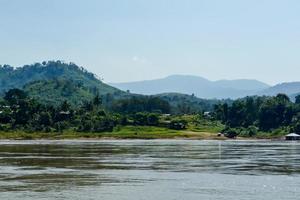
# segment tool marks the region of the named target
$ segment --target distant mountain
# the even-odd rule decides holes
[[[220,87],[232,88],[238,90],[255,91],[261,90],[270,87],[270,86],[265,83],[256,80],[242,79],[237,79],[235,80],[221,80],[213,82]]]
[[[293,99],[298,94],[300,94],[300,82],[285,83],[270,87],[266,84],[255,80],[248,80],[244,79],[236,80],[227,80],[211,81],[201,77],[182,75],[174,75],[161,79],[136,82],[112,84],[113,86],[103,83],[97,76],[78,66],[72,63],[64,63],[60,61],[50,61],[48,62],[38,63],[18,68],[14,68],[8,65],[0,66],[0,96],[6,91],[13,88],[17,88],[24,89],[30,96],[35,98],[42,102],[57,105],[63,101],[67,100],[74,105],[80,105],[82,102],[90,100],[97,94],[102,96],[104,104],[109,105],[116,99],[125,98],[138,97],[142,95],[153,95],[168,101],[174,110],[181,110],[197,112],[202,110],[211,110],[216,103],[225,102],[231,102],[227,99],[241,98],[250,95],[275,95],[279,93],[285,93]],[[225,99],[223,102],[216,99]],[[130,90],[130,93],[123,91]]]
[[[292,96],[298,93],[300,93],[300,82],[288,82],[290,83],[286,83],[278,84],[274,86],[261,91],[256,94],[258,95],[262,95],[273,96],[278,94],[279,93],[283,93],[289,96]]]
[[[211,99],[212,98],[222,99],[231,98],[237,98],[246,96],[254,94],[258,91],[263,90],[270,86],[260,81],[254,80],[241,79],[239,80],[227,80],[211,81],[201,77],[196,76],[184,75],[174,75],[165,78],[153,80],[133,82],[123,83],[111,83],[111,85],[118,88],[122,90],[129,90],[134,93],[149,95],[164,93],[174,93],[193,94],[198,97],[203,98]]]

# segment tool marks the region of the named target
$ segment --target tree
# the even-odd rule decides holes
[[[60,109],[62,110],[60,111],[65,111],[66,112],[67,110],[68,112],[71,107],[71,105],[66,101],[64,101],[61,105]]]
[[[144,113],[138,112],[140,113],[137,113],[134,115],[133,116],[134,123],[137,125],[143,125],[141,126],[146,125],[147,125],[148,120],[147,115],[148,114]]]
[[[226,137],[231,138],[236,138],[239,134],[237,130],[235,129],[230,128],[230,129],[227,130],[224,134]]]
[[[259,111],[259,125],[261,129],[266,131],[271,129],[279,127],[280,125],[279,116],[278,118],[279,113],[277,113],[278,109],[276,109],[277,105],[276,106],[276,101],[273,99],[269,99],[271,100],[267,100],[261,107]]]
[[[300,134],[300,122],[297,122],[294,127],[294,132],[298,134]]]
[[[187,124],[188,124],[186,120],[180,119],[175,119],[171,121],[169,127],[170,128],[176,130],[182,130],[186,129]]]
[[[41,112],[39,116],[39,121],[38,119],[39,124],[46,126],[50,126],[52,123],[52,121],[51,116],[49,112]]]
[[[97,107],[98,108],[102,103],[102,99],[99,95],[98,93],[94,98],[93,101],[93,105]]]
[[[1,112],[0,115],[0,124],[6,124],[11,123],[12,119],[10,112],[6,110],[5,110]]]
[[[244,126],[245,124],[245,120],[247,115],[246,110],[245,102],[240,100],[236,100],[228,110],[228,114],[227,123],[230,127],[237,127]]]
[[[147,124],[153,126],[157,126],[159,122],[159,116],[157,114],[151,113],[149,115],[148,113],[147,120]]]
[[[160,98],[156,97],[147,97],[139,96],[137,97],[133,97],[129,99],[123,99],[113,102],[112,106],[112,110],[116,112],[123,113],[129,113],[148,112],[165,113],[169,113],[170,111],[170,106],[168,102]]]
[[[289,97],[285,94],[279,93],[278,95],[277,93],[276,99],[281,102],[284,103],[290,102],[290,101]]]
[[[18,104],[20,100],[23,100],[27,98],[27,94],[22,90],[18,89],[13,89],[9,90],[9,91],[5,93],[4,100],[6,100],[10,105],[17,104]]]
[[[93,122],[93,132],[99,132],[110,131],[110,132],[112,131],[114,126],[113,122],[110,118],[106,117],[100,117],[96,119]]]
[[[226,123],[228,119],[228,104],[226,103],[222,104],[218,104],[214,106],[214,117],[219,120],[223,122],[224,123]]]
[[[296,104],[300,104],[300,95],[297,95],[295,98],[295,102]]]

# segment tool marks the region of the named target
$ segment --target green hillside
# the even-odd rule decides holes
[[[0,66],[0,94],[12,88],[23,88],[25,85],[34,83],[36,85],[31,87],[38,87],[37,81],[45,81],[57,79],[62,80],[71,80],[73,84],[82,87],[86,88],[93,93],[98,93],[102,95],[109,93],[121,92],[121,91],[104,83],[97,78],[94,74],[87,71],[83,68],[76,65],[72,63],[66,63],[59,61],[50,61],[48,62],[38,63],[31,65],[26,65],[22,67],[18,68],[14,68],[8,65]]]
[[[88,88],[84,87],[84,86],[74,82],[71,80],[57,79],[53,79],[55,80],[50,80],[42,81],[44,80],[36,81],[32,82],[24,86],[24,90],[27,93],[32,97],[46,104],[57,105],[64,101],[68,101],[74,105],[80,104],[83,101],[91,100],[92,99],[94,95],[90,92]]]
[[[38,63],[31,65],[26,65],[20,68],[14,68],[8,65],[0,66],[0,94],[3,94],[10,89],[15,88],[23,89],[30,97],[36,99],[42,103],[54,105],[56,106],[61,104],[62,102],[67,101],[74,106],[80,105],[84,102],[90,101],[96,95],[101,96],[104,105],[109,109],[113,109],[112,106],[120,108],[145,107],[144,102],[158,98],[169,103],[171,108],[170,112],[175,113],[196,113],[204,111],[212,111],[214,105],[225,101],[200,99],[192,95],[188,95],[176,93],[167,93],[149,96],[145,95],[133,94],[122,91],[104,83],[97,78],[94,74],[89,72],[83,68],[71,63],[66,63],[59,61],[50,61],[48,62]],[[123,99],[123,101],[118,100]]]
[[[154,95],[166,101],[170,104],[172,112],[175,113],[196,113],[204,111],[211,111],[214,109],[214,105],[221,103],[227,103],[231,104],[232,100],[225,100],[209,99],[211,100],[198,98],[193,95],[182,94],[178,93],[163,93],[165,94],[162,94]]]

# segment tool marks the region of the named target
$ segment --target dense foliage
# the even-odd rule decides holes
[[[182,113],[179,115],[172,115],[168,114],[172,108],[166,100],[153,96],[136,96],[126,99],[114,99],[112,105],[109,107],[104,106],[105,98],[99,95],[92,96],[92,100],[83,103],[75,107],[66,101],[63,102],[57,106],[42,103],[27,95],[25,91],[18,89],[12,89],[5,93],[4,98],[0,100],[0,130],[5,131],[20,130],[28,132],[55,132],[59,133],[65,130],[71,130],[77,132],[87,132],[91,133],[110,132],[119,126],[151,126],[164,127],[177,130],[186,129],[188,125],[191,131],[205,131],[205,124],[209,124],[210,130],[213,126],[222,127],[216,122],[221,121],[224,125],[223,130],[227,137],[235,137],[239,134],[243,136],[253,136],[260,132],[271,133],[275,131],[282,130],[286,133],[292,131],[300,134],[300,96],[296,96],[296,102],[292,102],[286,95],[280,94],[275,97],[249,97],[237,100],[231,104],[223,103],[215,105],[214,112],[207,115],[201,111],[197,114],[189,115]]]
[[[28,96],[23,90],[17,89],[10,89],[5,95],[3,99],[0,103],[0,130],[13,130],[36,131],[49,132],[53,131],[60,132],[66,129],[71,129],[80,132],[97,132],[112,131],[115,126],[120,125],[136,125],[145,126],[143,125],[156,126],[161,125],[159,122],[159,114],[169,112],[170,108],[168,102],[167,102],[156,97],[135,97],[131,99],[114,101],[113,112],[107,110],[103,105],[103,99],[98,95],[94,96],[92,100],[84,102],[81,106],[73,107],[66,101],[55,107],[50,104],[43,104]]]
[[[215,131],[225,127],[223,131],[228,137],[234,137],[238,135],[253,136],[262,132],[270,134],[277,133],[300,132],[300,95],[295,95],[291,101],[288,96],[279,93],[276,97],[257,96],[234,100],[212,100],[200,99],[193,95],[187,95],[175,93],[168,93],[150,96],[139,95],[121,91],[102,82],[95,75],[72,63],[66,63],[59,61],[51,61],[25,66],[21,68],[14,68],[8,65],[0,66],[0,110],[0,129],[5,131],[18,130],[36,132],[61,132],[66,129],[78,132],[101,132],[112,131],[115,127],[128,125],[135,126],[154,126],[167,127],[173,129],[184,129],[192,124],[193,130],[208,131],[203,129],[203,123],[209,124],[210,130],[213,126],[218,127]],[[193,118],[188,115],[205,118],[205,121]],[[202,128],[197,126],[202,123]],[[216,123],[220,121],[222,124]]]
[[[258,131],[262,131],[269,132],[280,129],[284,130],[287,132],[293,131],[300,134],[300,96],[296,96],[296,102],[294,103],[290,101],[289,97],[284,94],[279,94],[274,97],[248,97],[234,101],[232,105],[224,104],[219,104],[215,106],[214,115],[216,119],[220,120],[227,125],[225,132],[229,132],[231,135],[235,133],[237,134],[239,133],[238,129],[240,130],[247,129],[249,135],[254,135]]]
[[[112,110],[116,112],[128,114],[128,113],[145,112],[167,113],[170,113],[171,108],[168,102],[157,97],[140,96],[136,96],[132,98],[119,100],[114,102],[112,106]]]
[[[171,109],[171,113],[178,114],[196,114],[201,113],[205,111],[213,111],[214,107],[214,105],[222,103],[226,103],[230,105],[233,101],[229,99],[222,100],[212,99],[210,100],[198,98],[194,95],[190,95],[175,93],[164,93],[166,94],[162,94],[156,95],[156,96],[170,103]]]

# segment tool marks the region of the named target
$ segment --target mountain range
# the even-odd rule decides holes
[[[200,98],[211,99],[225,99],[229,98],[233,99],[240,98],[247,96],[258,95],[275,95],[279,93],[284,93],[288,95],[292,96],[300,92],[300,82],[295,82],[279,84],[274,86],[269,85],[260,81],[248,79],[226,80],[211,81],[202,77],[187,75],[173,75],[165,78],[152,80],[132,82],[122,83],[109,83],[113,86],[122,90],[128,90],[133,93],[137,93],[146,95],[150,95],[162,93],[173,92],[187,94],[192,94]]]
[[[30,65],[26,65],[22,67],[16,68],[8,65],[0,66],[0,103],[1,101],[1,95],[3,98],[4,93],[10,89],[17,88],[24,90],[29,96],[43,103],[57,106],[67,100],[71,105],[76,106],[82,105],[85,102],[91,101],[96,95],[100,95],[103,103],[105,107],[109,108],[120,99],[141,97],[144,95],[128,93],[102,82],[98,77],[73,63],[66,63],[59,61],[50,61],[48,62],[37,63]],[[198,112],[205,110],[212,110],[215,104],[226,101],[200,99],[193,95],[189,95],[176,93],[163,93],[165,94],[154,95],[153,97],[162,99],[168,102],[171,106],[172,113],[175,113],[179,110]],[[225,102],[231,102],[229,99]]]
[[[13,88],[19,88],[24,90],[31,96],[46,103],[58,104],[64,101],[68,101],[74,105],[78,105],[85,101],[89,101],[97,94],[103,97],[105,102],[112,102],[112,99],[125,98],[142,95],[153,95],[166,100],[173,105],[180,106],[187,102],[195,107],[200,107],[211,108],[213,104],[217,102],[217,99],[234,99],[252,95],[275,95],[279,93],[284,93],[293,98],[300,93],[300,82],[283,83],[273,86],[267,84],[256,80],[241,79],[235,80],[227,80],[211,81],[202,77],[186,75],[175,75],[160,79],[136,82],[107,84],[103,82],[95,75],[80,67],[73,63],[66,63],[59,61],[49,61],[25,66],[17,68],[12,67],[8,65],[0,66],[0,97],[6,91]],[[207,99],[216,99],[214,100],[205,100]],[[130,92],[125,91],[130,90]]]

